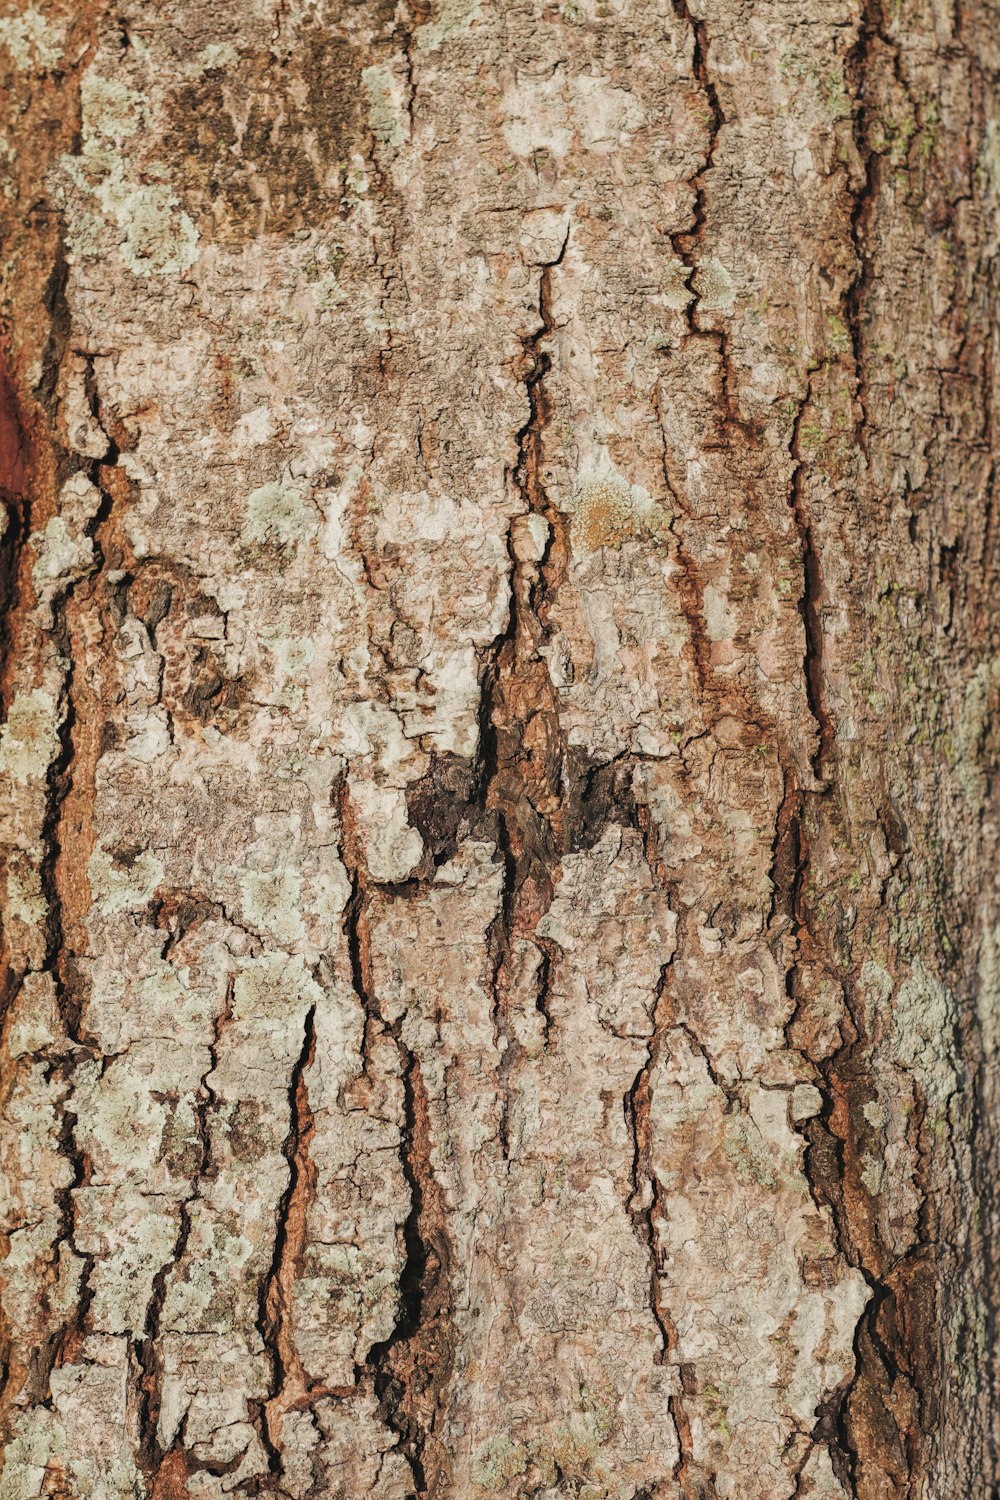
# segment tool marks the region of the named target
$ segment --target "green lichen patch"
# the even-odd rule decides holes
[[[43,892],[40,872],[37,867],[29,864],[19,869],[9,868],[7,874],[8,913],[11,918],[19,920],[32,927],[38,927],[44,922],[48,913],[48,904]]]
[[[100,214],[81,208],[69,214],[68,240],[72,249],[83,256],[99,254],[102,228],[110,223],[119,233],[118,247],[125,265],[138,276],[178,274],[188,269],[198,257],[198,231],[168,182],[152,181],[136,186],[128,180],[125,162],[109,144],[91,139],[85,141],[81,156],[63,159],[63,165],[72,182],[98,206]]]
[[[18,693],[11,704],[6,723],[0,729],[0,772],[5,772],[21,785],[44,778],[59,752],[59,726],[62,718],[53,697],[41,688]]]
[[[86,75],[81,84],[82,133],[85,144],[100,136],[109,140],[120,140],[134,135],[145,123],[145,110],[142,96],[117,80],[94,75]]]
[[[514,1442],[508,1434],[501,1433],[488,1439],[477,1448],[473,1457],[472,1476],[474,1483],[491,1492],[500,1493],[527,1468],[530,1454],[523,1444]]]
[[[64,170],[85,201],[71,206],[68,215],[68,242],[79,255],[95,255],[101,252],[102,231],[109,225],[119,232],[119,251],[127,267],[137,276],[178,274],[191,267],[198,254],[198,231],[165,176],[165,168],[159,163],[145,166],[141,183],[128,161],[119,154],[118,145],[134,140],[141,142],[147,111],[142,96],[117,80],[88,73],[81,83],[82,124],[80,153],[63,159]]]
[[[779,1185],[779,1178],[772,1155],[758,1128],[751,1120],[741,1116],[727,1116],[725,1122],[724,1152],[738,1180],[746,1185],[755,1184],[774,1191]]]
[[[283,545],[305,540],[316,528],[315,518],[307,506],[300,491],[291,486],[273,480],[251,492],[247,500],[247,518],[242,531],[243,540],[256,545]]]
[[[148,1074],[126,1054],[116,1059],[102,1071],[97,1064],[86,1064],[78,1070],[73,1109],[78,1121],[77,1138],[98,1163],[112,1163],[137,1176],[150,1171],[161,1155],[161,1142],[170,1116],[161,1095],[155,1095]]]
[[[176,274],[188,269],[197,259],[199,234],[189,216],[180,209],[178,197],[167,184],[155,183],[130,190],[115,208],[116,220],[125,233],[121,254],[127,266],[136,274]]]
[[[17,1418],[12,1440],[5,1445],[3,1469],[0,1478],[0,1500],[34,1500],[41,1494],[47,1468],[58,1466],[66,1451],[66,1432],[53,1412],[43,1407],[37,1407]]]

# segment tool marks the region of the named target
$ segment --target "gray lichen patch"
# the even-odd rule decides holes
[[[953,997],[941,982],[919,959],[912,964],[910,976],[897,988],[893,1009],[893,1022],[897,1053],[903,1065],[917,1077],[927,1101],[928,1109],[936,1114],[942,1113],[958,1084],[955,1068],[954,1043],[955,1007]]]
[[[110,198],[116,221],[126,234],[120,250],[125,263],[136,274],[175,274],[188,269],[196,260],[198,252],[198,232],[189,216],[180,209],[180,199],[166,183],[152,183]]]
[[[361,74],[361,81],[368,103],[368,122],[376,138],[384,144],[397,148],[403,144],[404,138],[401,91],[392,74],[383,68],[371,66],[364,69]]]
[[[93,851],[88,861],[87,870],[93,900],[99,911],[106,916],[119,912],[136,910],[146,905],[164,878],[164,866],[151,850],[112,850],[98,845]]]
[[[84,574],[93,563],[94,549],[92,540],[88,536],[74,534],[63,515],[56,515],[51,518],[42,532],[33,534],[30,540],[37,556],[32,575],[37,590],[42,591],[46,586]]]
[[[10,707],[6,722],[0,729],[0,772],[5,772],[21,785],[44,778],[59,752],[59,728],[62,716],[52,696],[42,688],[17,693]]]
[[[130,150],[143,125],[145,106],[142,97],[119,81],[89,74],[82,83],[83,122],[79,155],[63,158],[63,168],[77,191],[77,201],[68,208],[68,237],[71,247],[82,255],[94,255],[100,251],[103,224],[117,244],[125,265],[137,275],[172,275],[188,269],[198,256],[198,231],[164,174],[163,164],[151,163],[143,169],[143,181],[137,181],[128,159],[120,155],[114,144],[130,140]]]
[[[111,140],[120,140],[134,135],[143,126],[146,112],[143,96],[119,80],[88,73],[81,82],[82,135],[85,147],[99,137]]]
[[[448,38],[468,29],[480,14],[480,0],[435,0],[431,18],[416,28],[415,36],[417,46],[422,50],[433,51],[439,49]]]
[[[957,772],[963,790],[970,805],[977,805],[986,792],[988,773],[986,750],[987,741],[1000,715],[1000,655],[979,663],[971,676],[965,689],[956,734]]]
[[[683,311],[694,299],[695,295],[689,284],[691,273],[690,268],[678,257],[674,256],[667,263],[661,275],[660,292],[666,306],[675,311]]]
[[[26,861],[20,869],[8,868],[7,881],[8,910],[11,917],[29,925],[38,926],[43,923],[48,912],[48,903],[43,891],[40,871],[37,866]]]
[[[39,7],[29,6],[17,14],[0,17],[0,46],[7,51],[16,69],[21,72],[43,72],[53,70],[62,58],[62,39],[48,16]]]
[[[717,257],[709,257],[697,266],[692,279],[692,285],[698,298],[699,309],[705,311],[716,311],[729,314],[733,311],[735,303],[735,284],[730,273]]]
[[[244,915],[248,923],[268,933],[281,943],[293,943],[299,941],[305,932],[301,913],[302,881],[299,872],[292,868],[270,870],[253,870],[245,872],[239,880]]]

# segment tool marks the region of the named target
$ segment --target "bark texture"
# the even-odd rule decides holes
[[[999,917],[995,884],[1000,670],[996,493],[1000,15],[980,0],[179,0],[22,4],[0,14],[3,615],[0,829],[3,924],[1,1500],[218,1500],[243,1493],[307,1500],[792,1500],[996,1500]]]

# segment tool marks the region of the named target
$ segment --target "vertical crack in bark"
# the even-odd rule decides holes
[[[341,789],[342,857],[353,889],[344,918],[353,986],[364,1013],[363,1061],[367,1062],[374,1027],[392,1037],[399,1051],[403,1098],[401,1165],[410,1196],[410,1207],[402,1228],[404,1261],[399,1280],[397,1321],[389,1337],[373,1345],[355,1376],[360,1381],[368,1373],[385,1423],[396,1435],[409,1464],[417,1499],[435,1494],[446,1460],[441,1445],[433,1442],[441,1396],[450,1376],[452,1361],[450,1255],[444,1203],[430,1164],[431,1129],[426,1095],[418,1058],[403,1040],[401,1018],[390,1022],[381,1012],[372,976],[367,911],[369,877],[362,858],[346,778]]]
[[[725,120],[716,88],[707,67],[708,39],[704,21],[694,17],[686,0],[672,0],[675,17],[689,30],[692,40],[692,72],[702,90],[709,108],[709,137],[702,166],[691,181],[695,191],[691,229],[671,237],[675,251],[688,269],[687,285],[693,294],[693,303],[688,304],[687,315],[690,334],[704,333],[697,325],[697,298],[690,283],[698,267],[693,257],[694,247],[702,233],[706,219],[706,191],[704,179],[712,167],[719,134]]]
[[[306,1217],[315,1182],[315,1169],[310,1158],[310,1144],[315,1128],[304,1074],[315,1058],[315,1004],[304,1017],[302,1046],[289,1079],[289,1129],[282,1149],[288,1166],[288,1183],[276,1212],[276,1231],[271,1266],[260,1287],[258,1327],[272,1367],[272,1390],[261,1411],[261,1435],[272,1476],[283,1474],[281,1424],[283,1413],[308,1395],[308,1382],[294,1343],[292,1323],[293,1288],[306,1238]]]
[[[648,1254],[650,1311],[661,1336],[661,1350],[656,1361],[661,1364],[675,1363],[678,1344],[677,1329],[662,1296],[660,1260],[657,1249],[656,1219],[663,1214],[661,1186],[652,1159],[653,1142],[651,1114],[652,1100],[652,1073],[657,1066],[668,1021],[666,987],[669,963],[662,967],[653,1010],[652,1027],[645,1059],[623,1101],[624,1118],[634,1147],[631,1168],[632,1194],[627,1206],[636,1235]],[[715,1500],[714,1476],[693,1465],[693,1447],[691,1429],[684,1402],[684,1380],[681,1374],[681,1388],[669,1398],[678,1446],[678,1456],[674,1476],[684,1500]],[[692,1043],[704,1054],[692,1037]]]
[[[851,1028],[840,1049],[816,1069],[823,1109],[801,1131],[806,1140],[805,1174],[814,1202],[831,1211],[838,1247],[847,1264],[862,1272],[871,1295],[855,1329],[854,1375],[818,1407],[811,1441],[827,1444],[838,1479],[852,1496],[861,1494],[862,1459],[850,1414],[860,1388],[870,1393],[863,1399],[885,1414],[885,1429],[867,1435],[889,1455],[901,1442],[915,1462],[919,1436],[913,1431],[899,1432],[882,1395],[901,1379],[922,1403],[919,1372],[907,1360],[901,1343],[890,1350],[880,1332],[887,1317],[894,1327],[894,1339],[907,1337],[895,1324],[896,1284],[904,1280],[900,1267],[878,1270],[852,1231],[847,1185],[851,1082],[864,1072],[865,1021],[855,993],[856,976],[830,958],[809,907],[810,854],[807,824],[814,809],[828,822],[838,822],[837,747],[833,721],[825,703],[821,604],[824,590],[820,558],[814,540],[804,492],[809,465],[799,446],[803,422],[812,402],[814,380],[825,364],[809,367],[805,394],[796,412],[788,449],[793,462],[789,499],[802,557],[802,591],[799,603],[805,642],[803,669],[806,698],[820,738],[811,766],[815,784],[803,786],[797,776],[785,769],[785,789],[778,815],[774,842],[772,930],[777,919],[791,935],[794,956],[785,971],[791,1010],[785,1029],[788,1040],[798,1012],[797,969],[804,958],[816,961],[843,988]],[[871,283],[871,259],[866,242],[877,191],[877,154],[869,145],[868,64],[870,42],[877,37],[893,50],[899,77],[898,51],[884,38],[876,0],[866,6],[852,60],[856,95],[855,136],[864,171],[864,182],[853,203],[850,230],[858,270],[844,298],[844,316],[850,331],[856,378],[857,415],[854,439],[867,469],[869,463],[865,372],[864,305]],[[873,1449],[865,1454],[865,1464],[892,1470],[892,1459]],[[923,1106],[911,1126],[920,1136]],[[925,1233],[914,1250],[919,1256]]]
[[[557,696],[543,652],[549,633],[546,616],[549,602],[568,568],[569,544],[565,520],[548,501],[542,477],[543,441],[548,414],[543,380],[551,366],[551,353],[543,345],[553,335],[552,272],[563,260],[569,241],[568,228],[557,256],[540,268],[537,329],[521,340],[528,365],[525,383],[529,406],[528,420],[517,434],[517,457],[512,476],[527,513],[515,518],[508,541],[511,598],[507,630],[494,645],[492,659],[484,675],[481,745],[484,808],[493,816],[504,875],[501,908],[488,934],[495,1029],[507,1044],[496,1073],[501,1100],[500,1143],[504,1158],[509,1157],[509,1077],[518,1059],[520,1048],[505,1026],[512,940],[522,933],[541,951],[536,1006],[549,1027],[547,994],[553,956],[535,934],[537,922],[552,902],[554,873],[569,838],[567,813],[568,749],[560,726]],[[538,560],[527,559],[513,532],[516,523],[532,516],[540,516],[549,530]],[[540,753],[524,743],[529,723],[542,731]]]
[[[729,337],[724,323],[718,328],[703,328],[699,320],[699,295],[692,282],[700,266],[695,256],[707,222],[707,194],[706,179],[712,170],[721,130],[727,122],[708,65],[709,39],[705,22],[694,17],[686,0],[672,0],[675,15],[690,32],[692,39],[692,72],[705,98],[708,109],[708,138],[701,167],[690,181],[694,189],[691,227],[685,231],[671,235],[672,248],[687,270],[686,285],[692,296],[685,310],[689,339],[695,338],[712,343],[718,352],[723,408],[723,424],[750,439],[756,439],[755,427],[739,415],[733,388],[733,372],[729,352]]]
[[[194,1114],[194,1126],[200,1149],[200,1157],[192,1181],[192,1191],[178,1203],[178,1232],[170,1255],[155,1275],[144,1324],[144,1338],[137,1344],[134,1352],[139,1374],[138,1430],[140,1464],[153,1483],[169,1458],[160,1447],[157,1432],[161,1394],[161,1376],[159,1343],[162,1315],[171,1275],[182,1261],[192,1230],[191,1206],[200,1196],[201,1185],[210,1171],[212,1155],[209,1117],[217,1102],[217,1096],[209,1081],[218,1064],[218,1046],[223,1031],[232,1014],[235,976],[230,973],[223,1005],[214,1021],[208,1049],[208,1064],[200,1079]]]
[[[660,1186],[652,1161],[651,1090],[651,1075],[658,1062],[664,1023],[662,1008],[667,969],[664,964],[660,978],[653,1015],[653,1027],[647,1046],[646,1058],[623,1102],[624,1115],[633,1143],[633,1157],[631,1169],[632,1195],[627,1206],[636,1231],[648,1254],[650,1277],[650,1306],[662,1340],[659,1362],[665,1364],[667,1355],[676,1345],[676,1331],[662,1302],[654,1220],[659,1210]]]
[[[872,38],[881,35],[876,0],[865,0],[857,40],[850,59],[848,72],[853,73],[855,86],[854,137],[863,172],[863,182],[855,196],[850,219],[850,232],[857,268],[845,300],[845,317],[851,341],[855,371],[858,412],[855,428],[855,442],[868,458],[868,407],[863,324],[865,296],[870,284],[871,261],[866,242],[877,193],[877,172],[878,154],[872,149],[869,138],[870,112],[865,96],[869,85],[868,58]]]
[[[74,880],[71,869],[63,873],[62,809],[71,788],[76,755],[74,686],[76,662],[67,609],[78,584],[71,579],[52,602],[52,624],[49,634],[62,664],[63,676],[59,703],[58,752],[47,771],[45,812],[39,837],[43,853],[39,869],[41,890],[47,906],[43,968],[51,977],[69,1048],[64,1070],[67,1091],[61,1103],[60,1143],[73,1171],[71,1183],[60,1191],[62,1224],[52,1255],[57,1265],[62,1245],[73,1246],[75,1221],[75,1192],[90,1180],[90,1161],[77,1143],[69,1103],[77,1057],[92,1050],[81,1029],[82,1000],[72,976],[73,953],[68,945],[63,921],[63,888]],[[100,506],[83,531],[93,545],[93,565],[86,577],[88,584],[102,572],[105,560],[96,534],[112,512],[113,498],[105,481],[105,471],[114,468],[119,458],[119,447],[103,426],[92,360],[88,360],[85,385],[91,416],[108,444],[103,460],[94,460],[85,470],[100,496]],[[72,1316],[63,1333],[55,1363],[63,1363],[73,1359],[84,1334],[93,1293],[89,1282],[96,1257],[76,1250],[83,1263],[79,1294]],[[53,329],[68,330],[68,315],[64,306],[53,310]],[[54,443],[61,469],[73,458]],[[25,534],[31,531],[31,507],[28,503],[24,515]],[[56,295],[64,302],[65,275],[59,278]],[[51,355],[61,363],[66,348],[62,343]]]
[[[789,504],[799,542],[803,583],[798,606],[803,626],[803,677],[807,704],[819,737],[810,765],[813,785],[806,785],[791,766],[783,766],[784,789],[776,820],[771,877],[773,888],[770,930],[776,939],[783,931],[791,934],[792,952],[785,965],[785,984],[791,1008],[785,1026],[786,1045],[794,1051],[790,1034],[798,1013],[797,970],[802,960],[822,954],[822,945],[814,939],[805,900],[810,862],[806,823],[811,801],[836,797],[835,783],[824,778],[833,772],[836,751],[834,728],[823,697],[823,638],[820,602],[823,591],[822,574],[803,493],[808,464],[801,451],[800,432],[811,402],[816,365],[807,372],[806,390],[795,415],[788,447],[793,466],[789,489]],[[843,1145],[831,1127],[840,1099],[836,1075],[829,1066],[817,1069],[817,1082],[823,1102],[818,1121],[810,1121],[800,1132],[805,1140],[804,1172],[809,1191],[818,1208],[832,1210],[837,1245],[847,1264],[862,1270],[871,1287],[872,1282],[849,1235],[839,1183],[828,1182],[816,1169],[819,1127],[832,1144],[838,1166],[843,1167]],[[854,1380],[830,1394],[818,1408],[810,1444],[826,1443],[839,1481],[855,1495],[856,1458],[844,1420],[846,1404],[861,1364],[857,1352]]]

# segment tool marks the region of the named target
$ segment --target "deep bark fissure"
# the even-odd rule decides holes
[[[162,1378],[158,1346],[162,1317],[170,1282],[183,1260],[192,1229],[191,1206],[200,1198],[201,1186],[213,1165],[209,1117],[219,1101],[209,1081],[218,1064],[218,1049],[221,1035],[232,1014],[235,977],[230,973],[222,1006],[214,1021],[208,1047],[208,1064],[201,1076],[194,1111],[194,1127],[200,1150],[200,1159],[192,1178],[192,1192],[178,1202],[178,1231],[169,1258],[160,1266],[153,1279],[151,1296],[144,1320],[145,1337],[136,1344],[135,1355],[139,1373],[139,1399],[137,1417],[141,1458],[146,1473],[154,1478],[162,1467],[165,1457],[157,1436]]]
[[[67,1042],[67,1053],[63,1066],[67,1091],[59,1103],[61,1148],[71,1164],[72,1181],[60,1191],[61,1231],[53,1248],[56,1265],[63,1245],[70,1246],[82,1261],[77,1303],[61,1334],[55,1364],[70,1360],[85,1331],[93,1296],[91,1281],[96,1256],[75,1249],[75,1193],[90,1181],[90,1158],[77,1142],[75,1124],[70,1122],[73,1077],[79,1057],[93,1054],[92,1042],[81,1029],[83,999],[73,978],[73,953],[66,940],[63,920],[62,867],[64,853],[61,835],[63,805],[70,790],[76,753],[74,683],[76,670],[72,637],[67,611],[78,582],[70,580],[53,600],[51,635],[62,658],[62,679],[58,699],[58,752],[47,768],[45,807],[40,832],[39,885],[47,910],[42,970],[50,974]],[[113,499],[105,484],[103,471],[116,465],[120,451],[103,427],[92,359],[87,362],[85,389],[91,416],[109,444],[103,460],[94,460],[85,471],[100,496],[100,505],[82,533],[93,545],[93,564],[83,580],[92,590],[106,563],[96,535],[112,511]],[[57,457],[57,473],[69,466],[70,455],[52,437],[52,445]],[[68,329],[68,313],[52,308],[52,331]],[[31,533],[31,499],[25,498],[24,532]],[[65,342],[59,342],[59,361],[65,355]],[[59,295],[64,301],[64,280]]]
[[[291,1292],[304,1240],[312,1171],[308,1150],[314,1127],[304,1076],[314,1059],[316,1042],[316,1004],[311,1005],[304,1018],[302,1045],[291,1072],[288,1088],[289,1129],[281,1151],[287,1163],[288,1182],[275,1214],[276,1230],[271,1264],[260,1284],[257,1325],[271,1365],[271,1395],[260,1407],[260,1431],[272,1475],[280,1475],[283,1471],[280,1429],[281,1405],[288,1384],[300,1387],[292,1396],[304,1395],[303,1371],[295,1349],[291,1327],[292,1301]]]
[[[361,858],[346,779],[341,788],[342,854],[352,885],[344,919],[353,986],[365,1017],[362,1062],[367,1067],[370,1028],[379,1027],[392,1038],[398,1050],[403,1097],[400,1161],[410,1203],[401,1231],[404,1259],[397,1286],[397,1312],[391,1334],[369,1348],[364,1365],[357,1368],[357,1380],[369,1377],[385,1423],[396,1434],[411,1471],[416,1500],[434,1493],[434,1474],[429,1475],[424,1453],[432,1437],[440,1393],[450,1370],[450,1259],[439,1192],[430,1162],[430,1128],[418,1057],[402,1038],[402,1018],[390,1022],[382,1015],[371,971],[367,908],[369,877]],[[430,1406],[420,1399],[429,1388]]]

